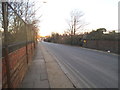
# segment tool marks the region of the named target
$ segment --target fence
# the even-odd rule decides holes
[[[118,44],[119,46],[120,42],[119,40],[86,40],[86,41],[83,45],[83,47],[95,49],[105,51],[111,51],[109,52],[120,54]]]
[[[36,44],[37,40],[36,39],[37,33],[36,29],[33,25],[25,23],[25,22],[16,12],[11,6],[9,3],[5,2],[1,2],[0,4],[0,8],[2,12],[2,14],[0,16],[0,31],[2,34],[2,68],[2,88],[14,88],[19,87],[20,84],[26,72],[34,54]]]

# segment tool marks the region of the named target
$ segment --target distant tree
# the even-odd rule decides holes
[[[100,28],[96,30],[92,30],[88,35],[87,33],[87,39],[101,39],[104,33],[102,32],[106,32],[106,29],[104,28]]]
[[[104,28],[100,28],[95,31],[99,32],[97,33],[104,34],[102,33],[108,31]]]
[[[100,28],[96,30],[92,30],[91,32],[85,34],[83,39],[96,40],[120,40],[120,33],[115,32],[115,30],[111,31],[108,33],[103,33],[107,31],[105,28]]]
[[[58,43],[59,43],[60,35],[61,34],[57,33],[52,32],[51,35],[51,37],[49,37],[51,40],[51,42]]]

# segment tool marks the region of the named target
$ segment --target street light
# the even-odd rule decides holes
[[[41,7],[41,6],[37,8],[31,15],[31,16],[35,14]],[[48,3],[45,1],[41,2],[44,3]]]

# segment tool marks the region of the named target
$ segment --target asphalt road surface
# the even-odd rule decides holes
[[[118,56],[114,54],[97,51],[95,50],[78,47],[65,45],[60,44],[56,44],[52,43],[42,42],[42,43],[47,49],[49,53],[55,57],[56,57],[57,62],[58,62],[62,69],[69,78],[77,88],[118,88]]]

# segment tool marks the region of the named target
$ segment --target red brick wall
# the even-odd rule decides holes
[[[28,54],[28,64],[27,62],[26,47],[26,46],[23,47],[9,54],[9,58],[10,64],[9,62],[10,74],[10,79],[12,87],[15,88],[19,87],[20,84],[25,74],[29,64],[31,63],[33,55],[34,55],[34,44],[32,43],[33,44],[28,44],[27,48]],[[3,57],[2,62],[2,84],[3,88],[7,88],[7,81],[6,68],[5,61]]]

